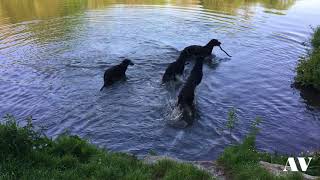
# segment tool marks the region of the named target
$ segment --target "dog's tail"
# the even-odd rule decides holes
[[[101,91],[104,89],[105,85],[103,85],[100,90]]]

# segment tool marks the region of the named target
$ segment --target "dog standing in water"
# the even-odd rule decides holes
[[[192,45],[185,48],[184,49],[183,51],[186,51],[191,58],[191,56],[202,57],[207,57],[211,55],[212,53],[213,48],[216,46],[220,46],[222,44],[216,39],[212,39],[204,46],[196,45]]]
[[[113,66],[105,71],[104,76],[104,84],[100,90],[101,91],[106,87],[111,85],[117,81],[121,80],[126,78],[126,74],[125,73],[127,69],[128,65],[133,66],[134,64],[131,60],[127,59],[124,59],[120,64]]]
[[[162,83],[165,83],[169,81],[175,81],[177,80],[177,76],[181,76],[183,73],[185,68],[185,64],[188,57],[188,53],[186,51],[182,51],[179,56],[178,59],[174,62],[170,63],[165,72],[162,79]]]
[[[185,84],[181,90],[178,97],[178,107],[182,110],[184,117],[186,114],[189,118],[185,118],[188,125],[192,125],[193,121],[195,108],[194,105],[195,90],[197,86],[201,83],[203,75],[203,65],[204,57],[198,57],[194,66]]]

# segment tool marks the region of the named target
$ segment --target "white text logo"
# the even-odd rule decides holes
[[[293,171],[298,171],[297,165],[295,161],[294,157],[289,157],[287,161],[284,169],[282,170],[284,171],[288,171],[287,168],[289,166],[290,166],[290,170]],[[300,165],[301,170],[304,172],[306,171],[312,159],[312,157],[308,157],[308,163],[306,162],[304,157],[297,157],[298,161]]]

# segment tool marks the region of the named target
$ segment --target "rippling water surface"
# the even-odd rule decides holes
[[[320,148],[320,110],[316,107],[308,106],[298,91],[290,87],[295,74],[294,70],[299,56],[304,55],[307,47],[303,45],[308,41],[311,31],[310,26],[320,25],[320,2],[316,0],[238,0],[230,1],[222,0],[158,1],[142,0],[85,0],[81,1],[65,0],[0,0],[0,116],[10,113],[21,119],[33,115],[36,127],[42,127],[47,135],[54,137],[66,131],[88,139],[92,142],[115,151],[123,151],[138,154],[146,154],[152,150],[164,154],[184,159],[212,159],[217,157],[227,145],[241,140],[248,131],[251,123],[257,115],[264,120],[257,140],[258,148],[264,150],[291,153]],[[168,125],[167,121],[172,111],[171,105],[175,103],[178,89],[167,89],[160,85],[160,79],[168,63],[176,60],[180,50],[189,45],[206,43],[212,38],[220,39],[224,48],[234,56],[229,60],[218,48],[213,51],[217,55],[216,64],[205,65],[203,80],[196,92],[196,102],[199,116],[193,126],[185,129],[175,129]],[[128,80],[124,83],[119,83],[103,92],[99,92],[102,82],[102,77],[105,69],[119,62],[124,57],[132,59],[136,65],[127,69]],[[233,107],[237,108],[239,122],[232,134],[224,131],[228,112]]]

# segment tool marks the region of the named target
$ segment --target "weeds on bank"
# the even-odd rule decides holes
[[[236,110],[237,109],[233,108],[228,112],[228,116],[226,126],[229,130],[229,131],[231,135],[231,131],[235,128],[236,122],[237,124],[238,118],[236,112]]]
[[[283,156],[276,154],[269,153],[263,152],[258,152],[255,145],[256,136],[259,131],[259,125],[261,122],[261,118],[256,118],[251,127],[250,133],[245,137],[244,141],[240,144],[228,147],[224,151],[220,157],[219,156],[218,163],[223,167],[224,167],[227,173],[232,179],[241,180],[248,180],[252,179],[257,180],[263,179],[268,180],[288,180],[303,179],[302,175],[298,173],[291,173],[287,175],[283,176],[276,176],[270,173],[259,165],[259,161],[263,161],[285,165],[287,160],[288,156]],[[315,156],[313,160],[310,164],[309,168],[307,172],[311,175],[319,175],[319,168],[317,174],[315,170],[319,167],[319,156]]]
[[[4,123],[0,125],[0,179],[79,179],[134,179],[139,180],[148,179],[202,179],[204,180],[212,178],[206,172],[202,171],[191,165],[187,164],[182,164],[172,161],[164,160],[154,165],[147,165],[133,156],[126,154],[109,152],[98,148],[88,143],[84,140],[76,136],[63,135],[54,140],[52,140],[34,131],[30,118],[26,127],[19,127],[13,116],[7,116]]]
[[[33,130],[31,119],[30,117],[25,127],[19,127],[15,119],[11,116],[7,116],[4,124],[0,124],[0,179],[107,179],[163,179],[174,180],[197,179],[201,180],[212,179],[209,174],[189,164],[178,163],[174,161],[167,160],[163,160],[154,165],[148,165],[139,160],[134,156],[123,153],[115,153],[100,149],[88,143],[84,140],[76,136],[63,135],[54,140],[49,139]],[[259,126],[261,119],[257,118],[252,125],[251,133],[245,139],[242,144],[237,145],[226,148],[218,160],[219,164],[223,166],[233,179],[241,180],[244,179],[302,179],[301,175],[297,173],[286,176],[275,176],[269,173],[257,164],[262,160],[268,162],[280,164],[285,164],[287,157],[275,154],[266,153],[257,151],[255,145],[255,139],[256,135],[259,131]],[[311,175],[320,176],[320,154],[315,154],[309,166],[307,173]]]
[[[311,49],[307,56],[300,58],[298,65],[296,69],[297,73],[295,80],[297,84],[307,87],[312,87],[318,90],[320,90],[320,27],[317,27],[314,31],[314,32],[313,36],[311,40],[312,50]]]

